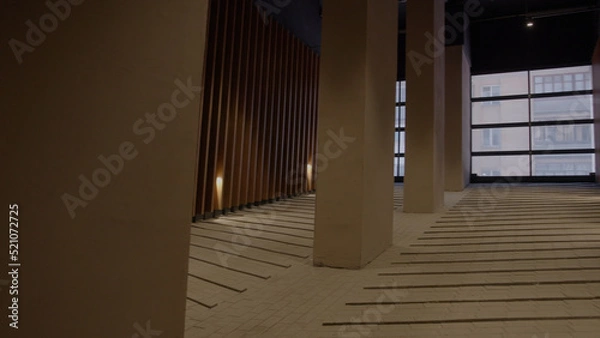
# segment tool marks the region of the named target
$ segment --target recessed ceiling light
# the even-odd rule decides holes
[[[534,26],[534,22],[533,19],[529,18],[528,18],[526,22],[526,26],[528,27],[532,27]]]

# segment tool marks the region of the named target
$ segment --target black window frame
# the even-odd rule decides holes
[[[547,155],[564,155],[595,154],[595,147],[588,148],[554,149],[534,150],[533,139],[533,128],[549,126],[582,125],[593,125],[594,118],[566,120],[533,121],[532,114],[532,104],[534,99],[543,98],[568,97],[586,95],[593,95],[593,90],[589,89],[565,91],[556,91],[556,85],[552,82],[552,92],[537,93],[536,86],[540,81],[545,83],[546,79],[558,77],[559,75],[536,75],[532,76],[532,73],[540,70],[527,70],[528,86],[528,94],[483,97],[471,97],[471,130],[484,129],[492,129],[512,127],[528,127],[529,149],[521,151],[510,151],[494,150],[491,146],[489,151],[473,151],[473,138],[471,138],[471,183],[491,183],[500,180],[525,182],[529,181],[536,182],[593,182],[595,173],[591,172],[586,175],[578,175],[544,176],[534,174],[534,156]],[[499,102],[510,100],[518,100],[523,99],[528,100],[529,118],[527,122],[473,124],[473,104],[480,102]],[[488,156],[518,156],[525,155],[529,157],[529,175],[516,177],[498,176],[479,176],[473,172],[473,158]],[[576,74],[582,74],[583,78],[580,82],[585,86],[590,84],[592,76],[589,72],[574,72],[572,73],[560,74],[563,81],[559,88],[564,90],[564,75],[570,75],[574,90],[576,87]],[[472,74],[471,79],[471,88],[473,85],[473,76],[500,74],[503,73],[491,73],[489,74]],[[591,66],[588,64],[579,66]],[[548,69],[560,69],[561,67]],[[592,104],[591,110],[595,109]],[[593,163],[591,170],[595,167]]]

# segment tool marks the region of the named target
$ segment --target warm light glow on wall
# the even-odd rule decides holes
[[[312,170],[312,166],[309,162],[309,164],[307,164],[307,182],[308,190],[311,191],[312,189],[312,180],[313,174]]]
[[[207,35],[214,38],[208,39],[206,45],[206,69],[216,70],[204,73],[202,85],[204,89],[201,105],[198,157],[195,215],[200,217],[215,216],[253,204],[304,194],[307,190],[305,171],[306,165],[315,161],[317,146],[317,121],[319,78],[320,70],[318,53],[299,39],[276,20],[263,25],[264,13],[256,8],[254,1],[210,0],[210,14]],[[277,0],[268,2],[277,4],[290,1]],[[312,172],[318,167],[315,162]],[[250,54],[258,57],[248,58]]]
[[[217,177],[216,180],[216,188],[217,206],[218,210],[222,210],[223,190],[223,181],[222,177]]]

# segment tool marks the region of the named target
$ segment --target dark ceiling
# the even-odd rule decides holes
[[[523,15],[531,15],[535,13],[551,11],[565,11],[563,10],[583,7],[588,8],[597,6],[597,0],[472,0],[471,3],[479,3],[483,11],[481,15],[473,20],[475,21],[479,20],[498,19],[506,16]],[[404,28],[404,20],[406,13],[406,2],[400,2],[400,26]],[[464,3],[469,1],[461,0],[448,0],[446,7],[459,7]]]
[[[599,31],[599,14],[597,10],[600,4],[600,0],[467,0],[479,3],[484,12],[476,18],[471,18],[470,39],[473,73],[480,73],[588,63],[590,59]],[[292,0],[274,17],[302,40],[318,52],[320,48],[321,19],[320,14],[323,0]],[[399,1],[399,70],[398,75],[401,79],[404,74],[404,33],[406,21],[406,1]],[[451,13],[463,6],[465,0],[447,0],[446,5],[447,12]],[[525,19],[532,16],[536,25],[529,29],[525,27]]]

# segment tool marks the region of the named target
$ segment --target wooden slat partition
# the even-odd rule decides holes
[[[287,195],[291,196],[295,194],[295,188],[293,184],[293,177],[296,166],[296,146],[298,142],[298,137],[296,128],[298,112],[298,100],[299,92],[298,88],[299,58],[297,57],[299,53],[299,41],[294,35],[292,38],[293,55],[292,64],[292,89],[290,94],[292,98],[291,105],[289,131],[290,129],[290,156],[288,164],[289,170],[286,174],[286,187]]]
[[[211,0],[207,51],[206,55],[203,100],[201,107],[197,192],[195,216],[201,218],[212,217],[216,214],[305,193],[315,188],[317,158],[316,152],[317,101],[319,56],[271,17],[264,22],[263,15],[252,0]]]
[[[246,50],[248,45],[245,40],[246,36],[246,31],[242,29],[245,25],[246,19],[245,15],[234,15],[234,34],[233,43],[234,49],[230,66],[232,73],[230,92],[231,98],[229,102],[229,112],[231,119],[227,133],[227,149],[225,162],[223,163],[224,181],[223,205],[233,205],[235,184],[241,163],[240,152],[240,144],[238,134],[242,132],[243,126],[239,121],[243,120],[240,116],[241,86],[242,80],[242,66],[245,60]],[[246,1],[236,2],[236,7],[234,12],[244,13],[245,8],[248,4]],[[226,166],[232,169],[225,171]]]
[[[208,164],[209,163],[208,154],[211,121],[212,117],[212,103],[213,93],[215,86],[214,81],[219,77],[215,75],[217,62],[218,28],[221,19],[219,13],[219,1],[211,1],[210,8],[210,12],[209,29],[207,43],[206,67],[205,72],[203,102],[201,106],[202,114],[202,118],[200,131],[199,164],[197,199],[196,214],[205,214],[206,197],[210,195],[208,190],[212,188],[206,185]]]

